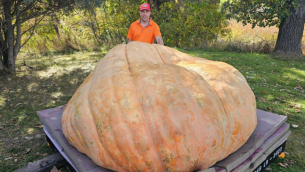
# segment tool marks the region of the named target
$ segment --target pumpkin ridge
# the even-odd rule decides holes
[[[95,122],[96,121],[98,120],[94,114],[93,106],[90,106],[89,111],[90,109],[92,119],[93,121],[91,122],[95,125],[92,125],[96,128],[92,131],[96,131],[97,135],[97,139],[101,145],[102,150],[103,151],[99,150],[99,155],[100,157],[102,153],[104,157],[106,153],[106,156],[111,163],[109,164],[113,164],[117,166],[114,167],[113,167],[110,165],[103,162],[101,163],[103,164],[109,168],[110,166],[113,169],[117,168],[116,169],[120,171],[122,168],[117,162],[114,158],[115,157],[111,156],[103,141],[102,140],[98,131],[98,129]],[[92,95],[90,94],[88,94],[88,100],[89,104],[94,104],[92,99]],[[90,91],[92,88],[91,86]],[[94,93],[93,90],[92,92]],[[99,144],[98,146],[100,147]],[[93,157],[95,157],[94,155]]]
[[[221,89],[226,92],[231,92],[229,91],[233,90],[234,93],[236,93],[236,89],[242,90],[242,92],[247,93],[247,90],[242,88],[245,84],[244,84],[240,82],[236,82],[238,76],[231,71],[232,70],[227,70],[224,66],[216,65],[216,63],[220,63],[222,62],[217,62],[209,61],[206,63],[206,67],[213,66],[213,69],[217,68],[221,70],[223,71],[221,72],[225,72],[227,73],[220,76],[226,76],[231,78],[232,79],[230,82],[224,81],[219,78],[208,79],[207,81],[212,84],[214,85],[213,82],[217,81],[217,85],[222,85],[218,83],[225,83],[227,89]],[[230,129],[230,133],[234,134],[234,129],[237,125],[241,125],[238,123],[235,122],[238,121],[238,118],[232,118],[233,115],[231,109],[227,109],[226,102],[227,101],[228,97],[224,97],[220,95],[224,93],[224,92],[219,93],[219,92],[215,90],[214,86],[212,86],[213,89],[220,99],[226,113],[228,117],[229,122],[228,120],[229,125],[231,125]],[[234,144],[234,141],[239,141],[237,140],[239,137],[234,138],[234,137],[231,139],[235,138],[231,142],[232,143],[229,142],[228,148],[225,154],[225,157],[229,154],[234,151],[240,147],[242,142],[246,142],[246,140],[241,142],[241,140],[239,144]],[[236,103],[240,103],[244,102],[248,100],[252,100],[251,95],[244,95],[244,97],[242,97],[242,101],[233,101]],[[194,71],[198,73],[199,72],[195,69],[201,70],[200,67],[193,66],[195,67]],[[234,94],[230,94],[231,95],[229,98],[235,98]],[[247,125],[249,126],[244,126],[242,127],[252,128],[251,125]],[[188,66],[192,66],[191,62]],[[250,116],[247,113],[246,116]],[[240,112],[237,113],[241,114]],[[231,87],[227,87],[228,86],[230,86]]]
[[[119,137],[120,131],[116,131],[119,126],[116,126],[117,123],[128,126],[127,127],[127,131],[123,130],[124,131],[128,133],[132,133],[131,127],[129,126],[127,121],[126,121],[122,115],[122,111],[120,107],[117,107],[121,105],[115,105],[114,110],[116,115],[114,116],[110,114],[105,116],[108,116],[108,120],[109,126],[108,130],[111,131],[113,138],[114,142],[112,142],[113,146],[116,148],[109,150],[108,146],[104,143],[108,141],[104,139],[103,140],[105,141],[101,141],[109,154],[109,157],[111,157],[111,159],[118,159],[115,161],[123,170],[128,171],[132,171],[131,166],[127,164],[129,160],[125,161],[126,157],[129,157],[128,152],[129,154],[128,150],[124,151],[121,151],[124,146],[128,145],[129,147],[135,144],[133,136],[125,135],[124,138],[128,143],[125,145],[123,145],[119,142],[121,142],[121,138]],[[115,83],[116,76],[112,75],[110,80],[109,81],[112,86],[111,88],[111,92],[110,97],[112,97],[113,101],[117,103],[121,101],[118,100],[118,95],[116,91],[117,87]],[[123,159],[120,159],[117,154],[116,156],[114,151],[119,151],[123,157]],[[130,70],[129,66],[128,65],[128,61],[125,57],[124,59],[126,60],[127,64],[127,69]],[[123,54],[126,54],[125,50]],[[135,154],[131,154],[132,157]],[[126,47],[127,46],[125,46],[124,51]],[[125,67],[120,67],[123,68]]]
[[[136,90],[135,94],[140,105],[141,113],[141,117],[142,119],[145,123],[146,132],[150,133],[149,134],[148,137],[151,143],[152,143],[152,148],[154,153],[155,154],[153,155],[158,157],[157,160],[159,164],[159,165],[162,169],[162,171],[165,171],[165,167],[161,161],[160,162],[161,156],[160,154],[157,154],[158,150],[156,146],[155,139],[150,137],[153,137],[152,131],[150,129],[148,125],[147,119],[144,116],[146,115],[144,111],[143,110],[143,105],[144,104],[140,103],[139,95],[136,93],[138,93]],[[128,69],[130,73],[133,80],[134,89],[135,88],[137,88],[135,81],[136,79],[134,78],[135,76],[131,69],[131,67],[129,61],[127,50],[127,46],[129,45],[126,45],[125,48],[125,57],[128,65]]]
[[[92,108],[95,106],[89,106],[87,114],[88,114],[86,120],[90,120],[89,119],[91,115],[91,121],[90,123],[94,125],[88,125],[91,127],[95,126],[93,127],[96,129],[92,130],[96,132],[96,134],[94,134],[90,133],[90,136],[93,135],[92,139],[95,139],[91,141],[95,141],[100,142],[96,145],[99,149],[98,154],[100,158],[102,153],[104,160],[107,159],[107,161],[103,161],[100,159],[94,159],[98,157],[94,156],[96,153],[96,151],[95,150],[91,150],[88,148],[86,149],[88,149],[86,154],[88,155],[89,153],[90,157],[94,157],[93,160],[97,162],[97,164],[103,163],[102,164],[106,167],[107,167],[111,169],[115,169],[121,171],[122,169],[113,157],[114,156],[111,156],[108,150],[109,149],[106,149],[104,142],[101,140],[100,135],[98,131],[99,131],[95,122],[99,120],[96,117],[94,110]],[[88,93],[86,98],[82,100],[82,103],[86,103],[86,101],[88,105],[90,104],[94,105],[96,102],[97,101],[93,99],[96,97],[92,96],[97,93],[94,91],[95,87],[88,87],[90,88],[85,90],[87,91],[88,89]],[[90,85],[98,85],[98,79],[92,79],[94,80],[89,80],[91,81]],[[99,71],[95,70],[94,69],[93,73],[97,73]],[[98,75],[94,75],[95,77]],[[85,142],[86,145],[86,141],[82,141]],[[86,133],[85,136],[86,138]]]
[[[152,44],[154,48],[155,48],[158,53],[159,56],[163,63],[164,65],[165,63],[157,47],[153,45],[157,45],[156,44]]]

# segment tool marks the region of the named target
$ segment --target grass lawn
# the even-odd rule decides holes
[[[51,148],[47,146],[44,133],[36,112],[37,111],[62,105],[67,103],[73,94],[86,77],[94,68],[97,63],[105,54],[100,52],[80,52],[72,54],[47,56],[40,57],[36,56],[28,56],[23,58],[28,66],[24,66],[22,58],[17,61],[17,76],[13,77],[7,76],[0,76],[0,171],[12,171],[21,167],[28,163],[42,158],[53,153]],[[226,52],[210,49],[188,49],[182,51],[195,56],[213,60],[222,61],[232,65],[244,75],[256,96],[257,104],[257,108],[282,115],[288,116],[288,123],[292,124],[296,127],[291,127],[292,133],[287,142],[286,147],[286,157],[276,162],[271,165],[272,171],[281,171],[294,172],[305,171],[305,96],[304,92],[305,82],[305,60],[299,61],[285,61],[278,58],[273,58],[268,55],[249,53],[240,53]]]

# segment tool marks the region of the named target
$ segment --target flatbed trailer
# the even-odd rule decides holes
[[[224,159],[218,162],[213,166],[208,169],[199,171],[202,172],[260,172],[264,169],[278,157],[278,155],[284,151],[287,139],[291,133],[289,129],[290,125],[286,123],[288,117],[280,115],[260,110],[257,110],[257,119],[258,123],[255,130],[244,145],[236,151]],[[64,135],[63,136],[61,121],[62,115],[65,105],[36,112],[44,126],[43,129],[51,143],[52,143],[65,159],[77,172],[111,172],[111,170],[103,168],[97,165],[86,155],[80,152],[68,142]]]

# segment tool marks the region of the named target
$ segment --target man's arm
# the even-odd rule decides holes
[[[163,40],[161,36],[158,36],[155,38],[157,42],[157,44],[165,45],[164,44]]]
[[[127,44],[131,42],[132,42],[132,40],[128,38],[127,43]]]

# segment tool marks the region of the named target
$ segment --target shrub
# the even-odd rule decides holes
[[[155,21],[159,24],[161,32],[163,36],[164,41],[167,46],[184,47],[192,47],[203,46],[209,42],[218,38],[219,35],[222,35],[228,32],[226,28],[227,24],[224,16],[219,10],[219,6],[216,4],[209,3],[203,0],[193,2],[189,1],[176,1],[166,2],[162,4],[159,12],[154,13],[153,17]]]

